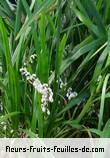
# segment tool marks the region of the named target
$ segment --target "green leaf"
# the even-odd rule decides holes
[[[106,123],[102,132],[101,138],[110,138],[110,118]]]
[[[99,114],[99,118],[98,129],[101,129],[103,121],[104,107],[105,103],[104,105],[105,101],[105,98],[107,85],[110,75],[110,74],[107,74],[104,81],[102,90],[101,99],[100,110]]]

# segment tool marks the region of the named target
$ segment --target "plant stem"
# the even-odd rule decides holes
[[[93,101],[94,96],[92,94],[89,99],[85,105],[83,109],[79,115],[76,120],[79,122],[80,122],[86,113],[87,113],[91,106]]]

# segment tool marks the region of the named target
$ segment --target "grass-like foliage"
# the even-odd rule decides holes
[[[9,3],[5,0],[0,0],[0,137],[82,137],[110,137],[110,84],[109,80],[110,76],[110,31],[109,27],[110,23],[110,0],[32,0],[28,2],[27,0],[17,0],[17,3],[14,9],[11,3]]]

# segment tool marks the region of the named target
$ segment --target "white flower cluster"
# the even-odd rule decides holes
[[[48,85],[49,84],[44,83],[43,85],[38,78],[37,79],[35,74],[33,74],[31,75],[27,70],[25,67],[23,68],[21,68],[20,71],[21,72],[23,76],[25,76],[28,81],[32,84],[36,91],[42,95],[41,102],[41,104],[42,112],[47,113],[45,114],[50,115],[50,112],[48,108],[48,103],[51,102],[52,104],[53,100],[53,93],[51,89]]]
[[[70,87],[67,91],[66,98],[67,96],[68,100],[72,100],[70,99],[77,97],[78,93],[77,95],[77,92],[73,91],[75,92],[72,92],[72,88]]]
[[[32,64],[37,57],[37,56],[38,55],[34,54],[30,56],[29,61],[31,64]]]

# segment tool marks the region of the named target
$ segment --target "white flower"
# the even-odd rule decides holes
[[[5,123],[6,122],[1,122],[1,125],[4,125]]]
[[[42,106],[42,112],[45,113],[46,111],[46,107],[44,106]]]
[[[26,80],[30,80],[30,76],[28,76],[27,75]]]
[[[97,80],[99,83],[102,79],[102,75],[99,75]]]
[[[70,99],[77,97],[78,93],[77,95],[77,92],[73,91],[75,92],[72,92],[72,88],[70,87],[67,91],[66,98],[67,96],[68,100],[72,100]]]
[[[35,79],[33,83],[33,87],[39,92],[42,92],[42,86],[40,81],[38,80],[40,79]]]
[[[66,97],[68,98],[69,97],[69,93],[67,91]]]
[[[49,100],[52,104],[53,101],[53,94],[49,96]]]
[[[29,61],[31,63],[33,63],[37,56],[38,55],[34,54],[30,56]]]
[[[20,72],[24,71],[24,68],[20,68]]]
[[[26,66],[26,63],[24,61],[24,66]]]
[[[47,115],[50,115],[50,112],[48,108],[47,111]]]
[[[0,107],[0,111],[3,111],[3,106],[1,102]]]
[[[75,98],[76,97],[78,96],[78,93],[74,91],[73,93]]]
[[[68,100],[72,100],[71,99],[76,97],[77,95],[77,93],[75,92],[71,92],[69,96],[68,95]]]
[[[33,74],[31,75],[27,70],[25,67],[23,68],[21,68],[20,71],[21,72],[23,76],[25,76],[28,81],[31,81],[28,83],[31,83],[37,92],[41,94],[42,95],[41,100],[41,105],[42,103],[41,107],[42,111],[43,112],[45,113],[48,109],[48,103],[51,102],[52,104],[53,100],[53,94],[52,90],[47,83],[42,84],[38,78],[37,79],[35,74]],[[31,58],[35,58],[33,55]],[[49,112],[48,113],[49,115]]]
[[[61,90],[62,89],[64,85],[63,81],[60,79],[62,78],[59,79],[60,85]]]
[[[6,125],[4,125],[3,130],[6,130]]]
[[[2,66],[0,66],[0,73],[2,73]]]
[[[30,77],[30,73],[28,72],[24,72],[25,77],[29,77],[28,76]]]
[[[64,83],[61,78],[59,79],[60,85],[60,89],[61,89],[65,86],[66,86],[67,83]]]
[[[15,130],[11,130],[10,133],[13,133],[14,131]]]
[[[68,90],[67,91],[67,92],[71,92],[72,90],[72,88],[70,86]]]
[[[33,77],[36,78],[36,74],[32,74]]]

